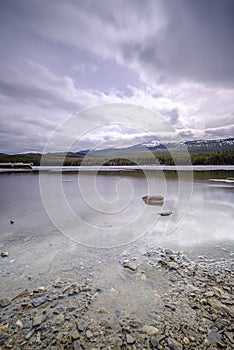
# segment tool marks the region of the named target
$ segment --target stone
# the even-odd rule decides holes
[[[183,342],[185,345],[189,345],[190,342],[188,338],[186,337],[183,338]]]
[[[80,336],[79,332],[77,330],[73,330],[71,333],[71,336],[73,340],[77,340]]]
[[[169,212],[162,212],[158,214],[161,216],[170,216],[172,213],[172,211],[167,211]]]
[[[129,334],[126,335],[126,340],[127,344],[134,344],[136,340],[134,337]]]
[[[25,339],[25,340],[29,340],[33,335],[34,334],[34,330],[32,330],[26,334]]]
[[[21,320],[18,319],[16,322],[16,324],[19,328],[23,328],[23,324]]]
[[[3,251],[2,253],[1,251],[1,257],[8,257],[8,252],[7,251]]]
[[[167,342],[168,342],[169,347],[173,349],[174,350],[183,350],[183,348],[182,344],[179,343],[179,342],[172,338],[168,338]]]
[[[221,334],[212,330],[208,332],[208,339],[211,343],[215,343],[220,342],[222,341],[222,337]]]
[[[83,332],[86,328],[87,330],[88,324],[88,323],[84,321],[80,320],[82,321],[80,321],[77,323],[77,327],[80,332]]]
[[[86,333],[86,337],[89,339],[93,337],[93,333],[89,330],[87,330]]]
[[[213,297],[214,296],[214,292],[212,291],[208,291],[204,293],[204,296],[210,298],[208,297]]]
[[[31,300],[32,305],[35,307],[36,307],[43,304],[44,303],[48,301],[48,298],[45,296],[41,296],[43,297],[39,297]]]
[[[123,262],[123,266],[126,268],[128,268],[133,271],[136,271],[137,267],[137,265],[132,262],[131,262],[127,259],[126,258]]]
[[[62,325],[64,322],[64,314],[60,313],[62,314],[60,314],[55,317],[56,323],[56,325]]]
[[[76,342],[73,342],[73,350],[82,350],[82,348],[79,342],[78,341],[74,341]]]
[[[208,301],[209,305],[215,309],[222,312],[226,313],[233,317],[234,315],[234,313],[232,309],[225,305],[217,299],[213,298],[209,298]]]
[[[7,323],[3,324],[0,324],[0,334],[6,333],[8,330],[9,324]]]
[[[159,329],[153,326],[146,325],[143,327],[143,331],[149,336],[153,336],[158,335],[159,331]]]
[[[4,298],[0,299],[0,307],[3,308],[9,305],[10,305],[11,301],[7,298]]]
[[[150,339],[150,341],[152,345],[152,346],[156,348],[158,346],[159,342],[159,340],[154,336],[153,335]]]
[[[37,332],[36,337],[36,343],[40,343],[41,341],[41,333],[39,332]]]
[[[40,286],[39,288],[38,286],[38,291],[41,292],[42,292],[46,289],[45,288],[44,286]]]
[[[36,327],[40,326],[43,321],[43,316],[41,315],[37,316],[33,319],[33,321],[32,326],[35,327]]]

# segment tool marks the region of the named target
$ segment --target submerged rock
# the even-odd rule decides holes
[[[126,259],[123,261],[123,265],[124,267],[129,269],[133,271],[136,271],[137,267],[137,264],[129,261],[130,260]]]
[[[8,257],[8,252],[7,251],[3,251],[2,253],[1,251],[1,257]]]
[[[162,206],[164,202],[164,197],[162,196],[153,196],[145,195],[147,196],[143,196],[142,198],[145,203],[149,205],[158,205]]]
[[[170,216],[172,213],[172,211],[165,211],[167,212],[162,212],[158,214],[161,216]]]

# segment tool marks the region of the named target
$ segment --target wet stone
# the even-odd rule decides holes
[[[123,267],[126,268],[131,269],[129,270],[136,271],[137,269],[137,264],[128,260],[129,259],[125,259],[123,262]]]

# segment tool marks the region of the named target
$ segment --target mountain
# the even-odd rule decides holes
[[[186,148],[189,152],[193,153],[200,152],[198,153],[205,152],[213,152],[234,151],[234,138],[227,138],[225,139],[196,140],[177,142],[166,142],[162,143],[158,141],[153,140],[149,142],[142,143],[134,145],[130,147],[120,148],[110,148],[99,150],[93,150],[90,152],[90,156],[101,156],[113,154],[116,155],[132,154],[142,152],[149,150],[153,151],[166,150],[170,151],[171,150],[182,150]],[[84,151],[80,151],[74,154],[83,154],[85,155],[90,151],[86,150]]]
[[[153,164],[157,160],[161,164],[169,164],[167,165],[179,164],[183,165],[188,164],[194,164],[217,165],[221,164],[234,165],[234,138],[225,138],[227,139],[196,140],[177,142],[161,142],[153,140],[149,142],[145,142],[128,147],[122,148],[110,148],[99,150],[91,151],[87,149],[74,152],[64,152],[48,153],[43,155],[43,165],[65,165],[69,166],[86,165],[98,165],[102,164],[109,165],[131,165],[132,163],[143,164]],[[19,162],[32,163],[35,165],[41,165],[41,153],[31,153],[17,154],[12,155],[0,153],[0,163],[11,162]],[[185,150],[189,151],[190,157],[188,154]]]

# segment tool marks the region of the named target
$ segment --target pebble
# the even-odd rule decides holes
[[[86,333],[86,337],[89,339],[93,337],[93,333],[89,330],[87,330]]]
[[[39,288],[38,286],[38,291],[41,292],[42,292],[46,289],[45,288],[44,286],[40,286]]]
[[[88,323],[83,321],[79,321],[77,324],[77,327],[80,332],[82,332],[88,327]]]
[[[43,316],[41,315],[37,316],[33,319],[33,321],[32,326],[35,327],[36,327],[40,326],[43,321]]]
[[[82,350],[82,348],[79,342],[78,341],[74,341],[76,342],[73,342],[73,350]]]
[[[25,337],[25,340],[29,340],[33,335],[34,334],[34,330],[33,330],[29,332],[28,332]]]
[[[23,324],[21,320],[18,320],[17,319],[16,324],[19,328],[23,328]]]
[[[137,266],[136,264],[131,262],[127,259],[126,258],[123,262],[123,266],[126,268],[128,268],[133,271],[136,271],[137,267]]]
[[[222,337],[221,334],[212,330],[208,332],[208,340],[213,343],[219,342],[222,341]]]
[[[39,297],[31,300],[32,305],[35,307],[36,307],[43,304],[44,303],[48,301],[48,297],[44,296],[40,297]]]
[[[78,276],[75,281],[59,279],[56,285],[44,286],[39,287],[25,295],[20,295],[5,304],[12,306],[1,310],[2,324],[0,324],[0,347],[8,349],[19,348],[23,350],[31,348],[55,350],[59,348],[78,350],[97,350],[94,345],[101,349],[144,349],[173,350],[192,349],[231,349],[233,345],[233,327],[232,323],[233,307],[233,290],[231,265],[225,261],[221,263],[217,262],[204,262],[190,263],[183,260],[181,252],[166,251],[162,249],[154,252],[152,248],[148,256],[152,257],[139,264],[139,274],[122,272],[125,278],[127,292],[133,293],[139,288],[140,294],[145,287],[147,292],[157,285],[161,296],[154,289],[152,295],[145,307],[147,313],[145,325],[141,323],[141,317],[137,318],[137,313],[130,311],[132,307],[131,302],[128,309],[122,308],[116,310],[116,303],[123,297],[120,286],[116,284],[114,288],[120,288],[119,292],[114,289],[107,293],[111,306],[105,302],[105,294],[97,293],[98,288],[91,285],[91,274],[83,282]],[[147,277],[147,281],[143,283],[140,279],[143,269]],[[175,276],[176,280],[173,284],[166,277]],[[216,276],[223,281],[223,285],[217,285]],[[128,265],[136,261],[124,257]],[[165,285],[165,289],[160,289],[161,277]],[[57,295],[57,300],[53,301],[53,295]],[[104,282],[100,287],[105,290]],[[140,308],[136,311],[140,316]],[[170,257],[173,252],[173,261]],[[0,305],[5,305],[1,300]],[[77,288],[77,294],[73,293]]]
[[[129,334],[126,335],[126,340],[127,344],[134,344],[136,340],[134,337]]]
[[[153,326],[146,325],[143,327],[143,331],[149,336],[153,336],[158,335],[159,331],[159,329]]]
[[[204,296],[209,298],[210,297],[214,296],[214,292],[212,291],[208,291],[204,293]]]
[[[183,342],[185,345],[189,345],[190,342],[188,338],[186,337],[183,338]]]
[[[179,343],[179,342],[172,338],[168,338],[167,342],[168,342],[169,347],[173,349],[174,350],[183,350],[183,348],[182,344]]]
[[[3,308],[9,305],[10,305],[11,301],[7,298],[4,298],[0,299],[0,307]]]
[[[77,340],[80,336],[80,335],[77,330],[73,330],[75,331],[72,331],[71,336],[73,340]]]

